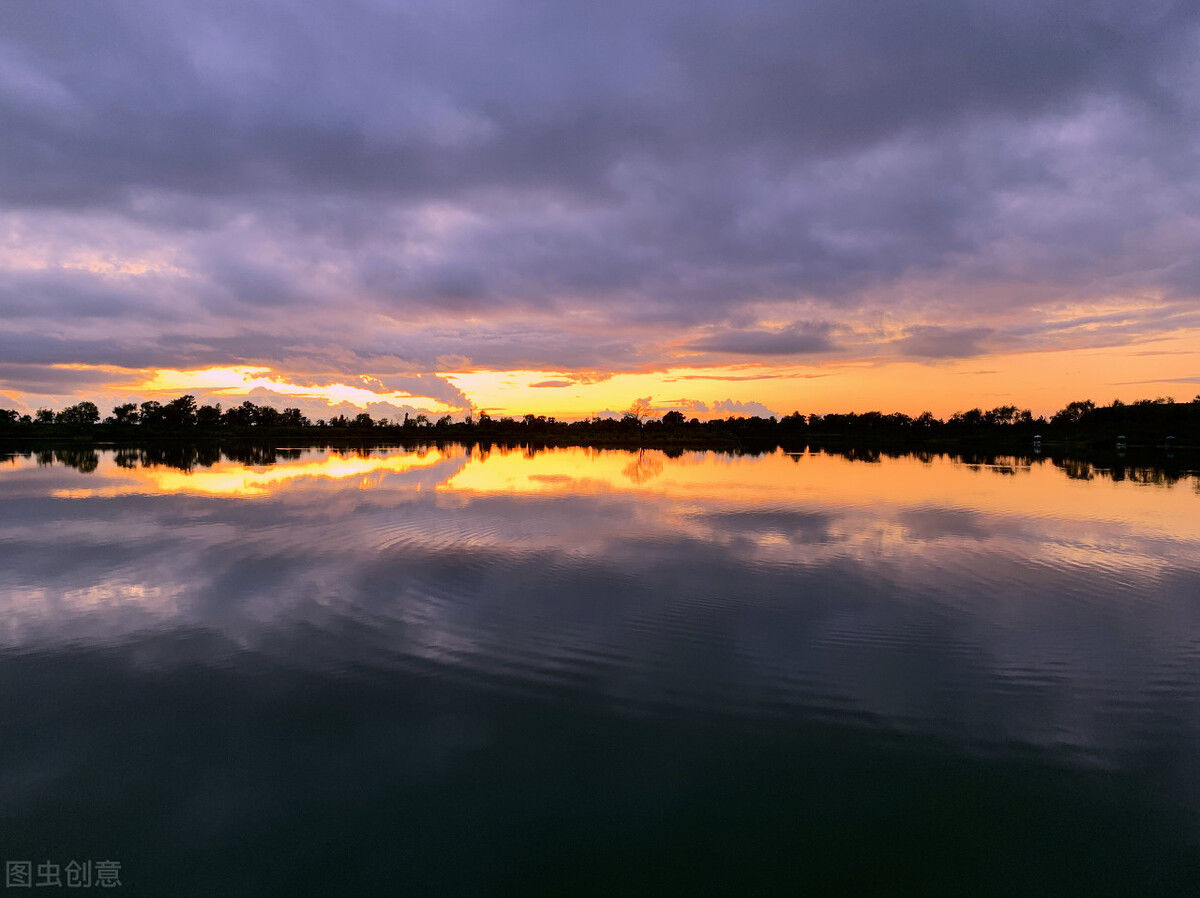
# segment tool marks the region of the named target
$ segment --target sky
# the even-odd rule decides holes
[[[28,411],[90,398],[102,406],[189,393],[226,406],[250,399],[310,413],[544,414],[570,419],[626,409],[639,399],[701,417],[879,409],[936,413],[1013,403],[1045,414],[1075,399],[1193,398],[1200,390],[1200,11],[1196,2],[853,2],[614,2],[458,0],[330,3],[16,0],[0,5],[0,406]]]

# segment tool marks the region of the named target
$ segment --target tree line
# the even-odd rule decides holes
[[[150,401],[117,405],[103,419],[95,402],[83,401],[57,411],[43,408],[31,415],[0,408],[0,433],[11,435],[86,435],[112,439],[189,435],[281,435],[295,431],[359,437],[385,436],[475,440],[481,437],[516,440],[531,437],[580,441],[695,442],[714,441],[787,443],[810,438],[845,438],[911,441],[982,438],[1112,439],[1123,435],[1132,443],[1160,443],[1172,437],[1178,446],[1200,444],[1200,396],[1181,404],[1168,397],[1098,405],[1090,400],[1072,402],[1048,418],[1011,405],[966,410],[941,419],[928,412],[916,416],[876,411],[821,415],[796,412],[782,417],[738,416],[703,421],[674,410],[655,417],[644,403],[636,403],[625,415],[565,422],[546,416],[493,417],[484,412],[456,421],[449,415],[434,420],[423,413],[401,419],[375,418],[364,412],[352,417],[341,415],[312,421],[297,408],[278,409],[248,401],[224,409],[219,405],[199,405],[190,393],[165,403]]]

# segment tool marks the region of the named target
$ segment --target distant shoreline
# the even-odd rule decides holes
[[[405,446],[445,443],[679,450],[767,450],[778,447],[797,450],[809,445],[933,451],[1003,452],[1013,454],[1179,453],[1200,451],[1200,396],[1186,404],[1162,399],[1098,406],[1089,401],[1073,402],[1048,419],[1011,406],[963,411],[943,420],[926,413],[915,418],[901,413],[791,414],[781,418],[739,417],[701,421],[674,411],[649,419],[645,408],[632,409],[624,417],[566,421],[534,415],[494,418],[484,414],[456,422],[448,415],[434,422],[422,414],[401,421],[375,420],[364,412],[352,419],[341,415],[313,423],[296,408],[280,410],[247,402],[228,408],[199,405],[187,394],[164,404],[155,401],[117,406],[103,421],[95,403],[85,401],[56,412],[44,408],[32,416],[0,408],[0,446],[70,445],[77,446],[263,445],[354,446],[390,444]]]
[[[192,448],[227,449],[252,448],[271,451],[320,448],[354,450],[462,445],[468,447],[520,449],[586,448],[623,451],[654,450],[670,454],[697,451],[714,451],[738,454],[761,454],[782,450],[786,452],[829,451],[839,454],[871,453],[896,454],[929,453],[973,457],[1066,458],[1159,464],[1171,458],[1200,461],[1200,444],[1128,441],[1121,447],[1111,440],[1081,439],[1042,439],[1039,443],[1019,434],[939,435],[897,437],[884,434],[813,432],[798,439],[764,435],[646,433],[641,435],[613,434],[554,434],[527,432],[518,434],[477,430],[467,433],[446,433],[398,428],[347,429],[340,431],[329,428],[266,428],[234,432],[110,432],[101,424],[86,433],[56,428],[38,433],[0,435],[0,456],[7,453],[27,454],[45,450],[144,450],[154,453]]]

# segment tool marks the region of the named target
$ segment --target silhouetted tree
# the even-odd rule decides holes
[[[280,426],[282,422],[282,416],[280,412],[271,406],[262,405],[264,406],[255,406],[253,416],[253,423],[258,426],[267,427]]]
[[[974,408],[961,414],[961,421],[969,427],[977,427],[984,422],[984,416],[982,410],[978,408]]]
[[[196,422],[197,408],[195,398],[192,394],[186,394],[166,403],[162,408],[162,421],[165,426],[176,428],[193,426]]]
[[[301,412],[299,408],[286,408],[281,415],[280,422],[282,426],[297,427],[305,427],[310,425],[310,421]]]
[[[251,401],[245,401],[240,405],[231,407],[222,414],[223,423],[231,427],[249,427],[256,423],[257,408]]]
[[[136,404],[132,403],[126,403],[113,407],[113,423],[124,426],[136,424],[138,421],[138,408]]]
[[[144,427],[160,427],[163,423],[163,411],[162,406],[159,402],[151,400],[140,404],[139,423]]]
[[[57,423],[73,427],[93,425],[98,422],[100,418],[99,410],[95,404],[89,401],[83,401],[60,411],[56,417]]]
[[[197,426],[206,429],[212,429],[218,427],[222,418],[222,412],[221,407],[218,403],[217,405],[206,405],[202,406],[197,409],[195,418]]]
[[[1089,399],[1070,403],[1051,418],[1051,423],[1057,425],[1078,423],[1086,415],[1095,409],[1095,403]]]
[[[1001,425],[1008,425],[1014,423],[1017,417],[1018,409],[1014,406],[1001,406],[988,411],[984,416],[984,423],[990,426]]]

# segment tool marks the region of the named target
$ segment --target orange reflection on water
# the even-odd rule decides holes
[[[797,456],[780,451],[762,456],[733,456],[715,452],[688,452],[674,459],[657,449],[637,452],[573,448],[531,453],[520,450],[473,451],[468,464],[437,489],[478,494],[587,494],[638,491],[684,501],[691,499],[754,508],[812,505],[827,507],[949,507],[1023,516],[1050,516],[1075,520],[1122,521],[1141,528],[1200,538],[1200,499],[1195,478],[1188,477],[1172,485],[1146,485],[1107,478],[1075,479],[1049,461],[1025,464],[981,466],[940,458],[927,462],[915,457],[884,458],[870,463],[820,453]]]
[[[1118,522],[1145,531],[1168,533],[1177,538],[1200,538],[1200,483],[1195,476],[1149,485],[1097,476],[1090,479],[1073,477],[1050,461],[987,466],[969,464],[947,458],[882,457],[876,462],[854,461],[839,455],[772,453],[760,456],[736,456],[711,451],[687,452],[674,458],[659,450],[634,451],[570,448],[543,450],[465,448],[457,445],[445,448],[383,449],[352,455],[320,449],[269,465],[250,465],[228,460],[187,472],[167,466],[121,467],[108,452],[100,453],[96,471],[71,475],[52,494],[66,499],[138,494],[187,494],[241,498],[265,496],[285,489],[310,488],[357,479],[357,489],[420,489],[423,481],[444,495],[585,495],[627,493],[735,508],[953,508],[1024,517],[1050,517],[1064,520]],[[388,477],[425,470],[421,483],[398,482]],[[4,470],[35,468],[33,459],[13,459]]]
[[[60,498],[108,497],[133,494],[184,494],[231,497],[257,497],[271,494],[286,486],[306,481],[359,479],[358,489],[369,489],[379,485],[386,475],[433,468],[449,460],[464,455],[461,449],[442,450],[431,448],[419,451],[393,451],[363,455],[343,455],[332,451],[318,459],[281,460],[273,464],[253,466],[231,461],[224,461],[208,467],[185,471],[165,466],[130,468],[118,466],[110,456],[105,456],[94,473],[85,476],[100,476],[102,484],[95,487],[74,487],[55,490],[53,495]]]

